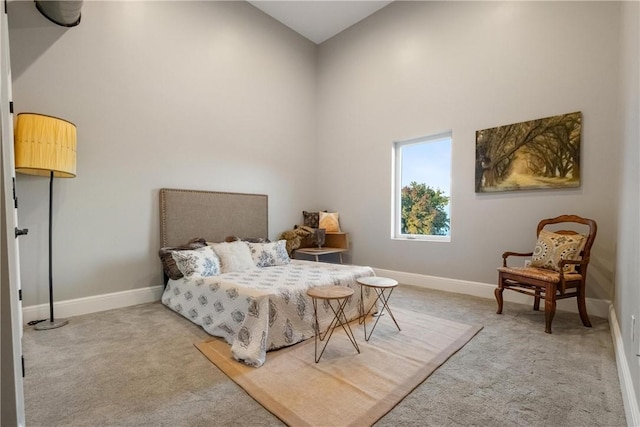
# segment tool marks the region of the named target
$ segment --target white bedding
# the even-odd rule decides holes
[[[313,336],[313,304],[305,292],[309,287],[332,285],[348,286],[354,290],[354,294],[345,308],[345,313],[350,320],[358,317],[360,301],[360,286],[355,279],[360,277],[376,275],[370,267],[293,260],[288,265],[260,268],[208,277],[192,277],[169,281],[162,296],[163,304],[200,326],[211,335],[224,338],[231,346],[233,357],[251,366],[260,367],[265,361],[267,351],[294,344]],[[325,327],[333,317],[333,311],[325,304],[318,304],[318,315],[321,328]],[[366,287],[364,297],[367,308],[375,299],[375,293]]]

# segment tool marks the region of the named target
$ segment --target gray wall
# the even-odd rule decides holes
[[[621,10],[621,53],[622,63],[620,79],[620,114],[622,118],[622,136],[624,156],[621,169],[621,191],[619,216],[617,271],[614,304],[624,344],[625,355],[630,372],[630,377],[635,380],[635,395],[640,397],[640,356],[640,262],[640,190],[640,73],[640,4],[636,2],[625,2]],[[631,330],[631,315],[636,317],[636,331]],[[635,334],[635,340],[631,340],[631,334]]]
[[[316,46],[245,2],[84,2],[81,25],[68,29],[54,25],[38,13],[32,2],[9,2],[9,14],[15,112],[38,112],[65,118],[78,126],[77,178],[54,181],[54,282],[56,302],[162,284],[161,269],[157,254],[159,246],[158,188],[168,187],[269,194],[271,239],[298,222],[301,208],[315,204],[316,113],[315,108]],[[20,199],[19,224],[30,229],[29,237],[21,241],[21,271],[25,306],[47,303],[47,257],[48,179],[17,174],[17,185]]]
[[[503,250],[530,252],[535,244],[535,229],[539,220],[568,212],[595,219],[600,227],[591,258],[588,296],[603,299],[612,299],[616,247],[619,170],[621,156],[618,78],[620,58],[619,45],[620,4],[606,2],[395,2],[320,46],[318,61],[318,114],[320,175],[319,194],[321,203],[341,212],[341,221],[353,237],[353,261],[385,269],[494,284]],[[577,111],[583,112],[582,183],[578,189],[476,194],[474,190],[475,130]],[[453,130],[452,228],[451,243],[390,240],[391,160],[392,142],[449,130]]]

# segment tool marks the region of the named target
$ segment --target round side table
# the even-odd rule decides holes
[[[315,362],[318,363],[335,329],[340,325],[359,354],[360,351],[343,309],[354,293],[353,289],[343,286],[322,286],[311,288],[307,290],[307,295],[312,298],[314,313],[314,325],[315,335],[314,339],[315,349]],[[317,311],[318,300],[327,301],[328,305],[331,309],[334,315],[332,320],[324,332],[320,333]],[[322,342],[326,339],[319,356],[318,353],[318,341]]]
[[[388,304],[388,302],[393,291],[398,284],[396,280],[388,278],[373,276],[369,276],[356,279],[361,286],[361,305],[360,310],[362,314],[361,320],[364,325],[365,342],[369,340],[377,324],[385,310],[389,313],[399,331],[401,330]],[[367,336],[366,322],[366,318],[377,305],[378,300],[382,303],[382,308],[377,314],[376,320],[369,334]],[[369,308],[365,312],[364,305],[364,294],[363,289],[366,287],[371,288],[376,292],[377,298]]]

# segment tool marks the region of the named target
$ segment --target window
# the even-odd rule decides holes
[[[393,187],[392,238],[401,239],[439,241],[450,241],[451,229],[450,215],[451,195],[451,167],[452,133],[448,132],[394,143],[393,152]]]

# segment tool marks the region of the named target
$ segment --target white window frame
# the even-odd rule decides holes
[[[453,228],[452,223],[452,197],[449,193],[449,209],[450,213],[449,217],[450,223],[449,235],[444,236],[440,235],[411,235],[401,233],[401,212],[402,152],[401,148],[410,145],[429,143],[447,139],[450,141],[452,152],[453,150],[453,139],[452,130],[442,132],[422,137],[399,141],[394,141],[392,147],[392,193],[391,234],[391,238],[395,240],[416,241],[450,242]],[[452,174],[452,165],[450,165],[450,170]],[[448,177],[452,183],[452,176]]]

